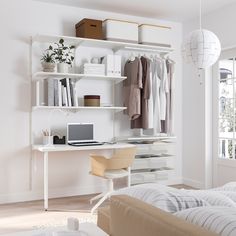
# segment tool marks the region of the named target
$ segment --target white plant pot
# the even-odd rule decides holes
[[[43,70],[45,72],[55,72],[55,70],[56,64],[54,63],[44,62],[40,63],[42,64]]]
[[[53,145],[53,136],[43,136],[43,145],[47,145],[48,146]]]
[[[69,71],[69,65],[66,63],[58,63],[57,66],[57,72],[60,73],[68,73]]]

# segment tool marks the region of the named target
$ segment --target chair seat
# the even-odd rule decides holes
[[[123,169],[120,169],[116,170],[106,170],[104,173],[104,177],[110,179],[120,178],[125,177],[129,175],[129,172]]]

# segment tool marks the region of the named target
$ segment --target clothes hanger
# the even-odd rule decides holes
[[[161,58],[159,57],[161,56],[156,54],[154,58],[156,60],[160,60]]]
[[[130,61],[134,61],[135,60],[135,56],[133,52],[132,52],[129,58]]]
[[[165,54],[161,53],[160,54],[160,58],[162,59],[166,59],[165,56]]]
[[[175,63],[175,61],[173,61],[173,60],[168,57],[170,56],[167,56],[166,59],[167,60],[171,62],[171,63]]]

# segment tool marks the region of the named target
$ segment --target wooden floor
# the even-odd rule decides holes
[[[63,198],[53,199],[49,200],[49,210],[44,212],[43,207],[43,200],[20,203],[0,205],[0,234],[10,233],[14,232],[30,230],[48,227],[61,226],[66,225],[67,219],[69,217],[74,217],[78,218],[80,222],[92,222],[96,223],[97,216],[90,213],[90,211],[93,205],[90,205],[89,200],[95,195],[88,195],[84,196],[80,196]]]
[[[8,204],[0,205],[0,234],[11,233],[21,231],[43,228],[48,227],[61,226],[66,225],[67,217],[74,217],[78,218],[80,222],[92,222],[96,223],[97,215],[91,215],[90,212],[92,205],[90,205],[89,200],[95,195],[87,195],[81,196],[62,198],[54,199],[49,200],[49,209],[46,213],[43,209],[43,200],[20,203]],[[183,185],[176,185],[172,187],[181,188],[191,188]],[[104,205],[108,204],[105,201]]]

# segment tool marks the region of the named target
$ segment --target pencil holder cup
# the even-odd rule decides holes
[[[43,145],[53,145],[53,136],[43,136]]]

